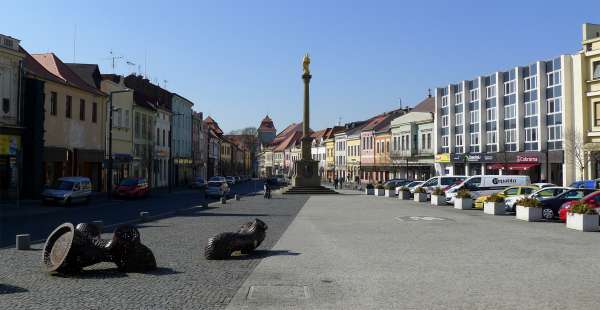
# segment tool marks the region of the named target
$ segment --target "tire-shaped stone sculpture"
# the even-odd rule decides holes
[[[64,223],[55,229],[46,240],[43,252],[43,266],[45,271],[66,274],[78,273],[85,267],[102,262],[114,262],[121,271],[144,271],[156,269],[156,262],[152,251],[141,243],[139,231],[134,227],[123,225],[117,228],[111,240],[101,239],[100,231],[96,225],[85,223],[80,223],[75,227],[70,223]]]
[[[242,254],[248,254],[255,250],[263,241],[266,235],[266,231],[268,227],[264,222],[259,219],[255,219],[254,221],[243,224],[237,232],[229,232],[221,233],[209,238],[204,253],[205,258],[209,260],[220,260],[229,258],[234,251],[241,251]]]

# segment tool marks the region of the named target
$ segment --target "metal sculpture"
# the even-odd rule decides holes
[[[224,232],[210,238],[205,248],[204,257],[209,260],[222,260],[230,257],[233,252],[239,251],[243,254],[249,254],[257,248],[264,240],[268,226],[258,218],[253,221],[243,224],[237,232]]]
[[[72,274],[80,272],[83,268],[102,262],[114,262],[120,271],[127,272],[141,272],[156,269],[155,257],[150,249],[141,243],[139,231],[135,227],[124,225],[118,226],[110,240],[102,239],[98,228],[95,224],[81,223],[75,227],[70,223],[64,223],[55,229],[46,240],[43,251],[43,266],[45,271],[66,274]]]

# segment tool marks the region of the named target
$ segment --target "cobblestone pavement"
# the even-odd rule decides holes
[[[227,205],[212,204],[207,208],[195,208],[170,217],[137,225],[141,232],[142,242],[152,249],[156,257],[159,269],[147,274],[133,273],[125,274],[118,272],[113,264],[99,264],[89,268],[77,277],[65,278],[44,273],[41,269],[41,244],[35,244],[32,251],[18,251],[11,249],[0,250],[0,309],[220,309],[226,306],[249,274],[263,258],[288,253],[269,251],[286,229],[308,198],[304,196],[275,196],[269,201],[259,195],[245,197],[240,201],[230,200]],[[253,256],[221,261],[208,261],[203,258],[203,248],[208,238],[219,232],[236,230],[243,223],[258,217],[265,221],[269,227],[265,241]],[[109,238],[112,234],[104,234],[103,238]]]

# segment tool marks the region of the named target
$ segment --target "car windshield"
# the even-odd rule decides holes
[[[52,189],[63,190],[72,190],[74,185],[74,182],[68,181],[64,181],[58,180],[60,181],[56,181],[51,187]]]
[[[123,179],[120,183],[120,185],[125,186],[131,186],[139,184],[137,179]]]
[[[206,185],[209,187],[219,187],[223,184],[219,182],[210,182]]]
[[[579,189],[577,190],[571,190],[564,193],[559,196],[560,198],[567,199],[580,199],[584,197],[585,195],[585,191]]]
[[[222,181],[222,177],[217,177],[216,175],[215,177],[211,177],[210,180],[211,181]]]
[[[406,186],[410,188],[411,188],[423,183],[422,181],[413,181],[415,182],[411,182],[407,185]]]

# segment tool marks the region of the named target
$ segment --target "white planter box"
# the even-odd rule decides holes
[[[385,192],[385,197],[390,197],[388,198],[396,197],[396,194],[394,189],[390,190],[386,189]]]
[[[414,201],[419,202],[426,202],[427,200],[427,193],[414,193]]]
[[[516,218],[519,220],[530,221],[534,221],[541,220],[543,216],[543,212],[542,214],[543,209],[541,208],[529,208],[518,205],[516,207]]]
[[[454,201],[454,208],[464,210],[473,208],[473,200],[470,198],[455,198]]]
[[[374,189],[365,189],[365,194],[368,195],[374,195]]]
[[[446,205],[446,199],[445,195],[433,195],[432,193],[431,198],[431,205],[441,206]]]
[[[409,191],[399,191],[399,196],[398,194],[399,199],[404,200],[411,200],[411,195]]]
[[[599,214],[575,214],[567,213],[567,217],[566,224],[567,228],[582,231],[599,231]]]
[[[376,189],[378,188],[374,189],[374,195],[377,196],[384,196],[384,189]]]
[[[485,214],[496,215],[501,215],[505,214],[505,204],[502,202],[485,202],[484,205],[484,212]]]

